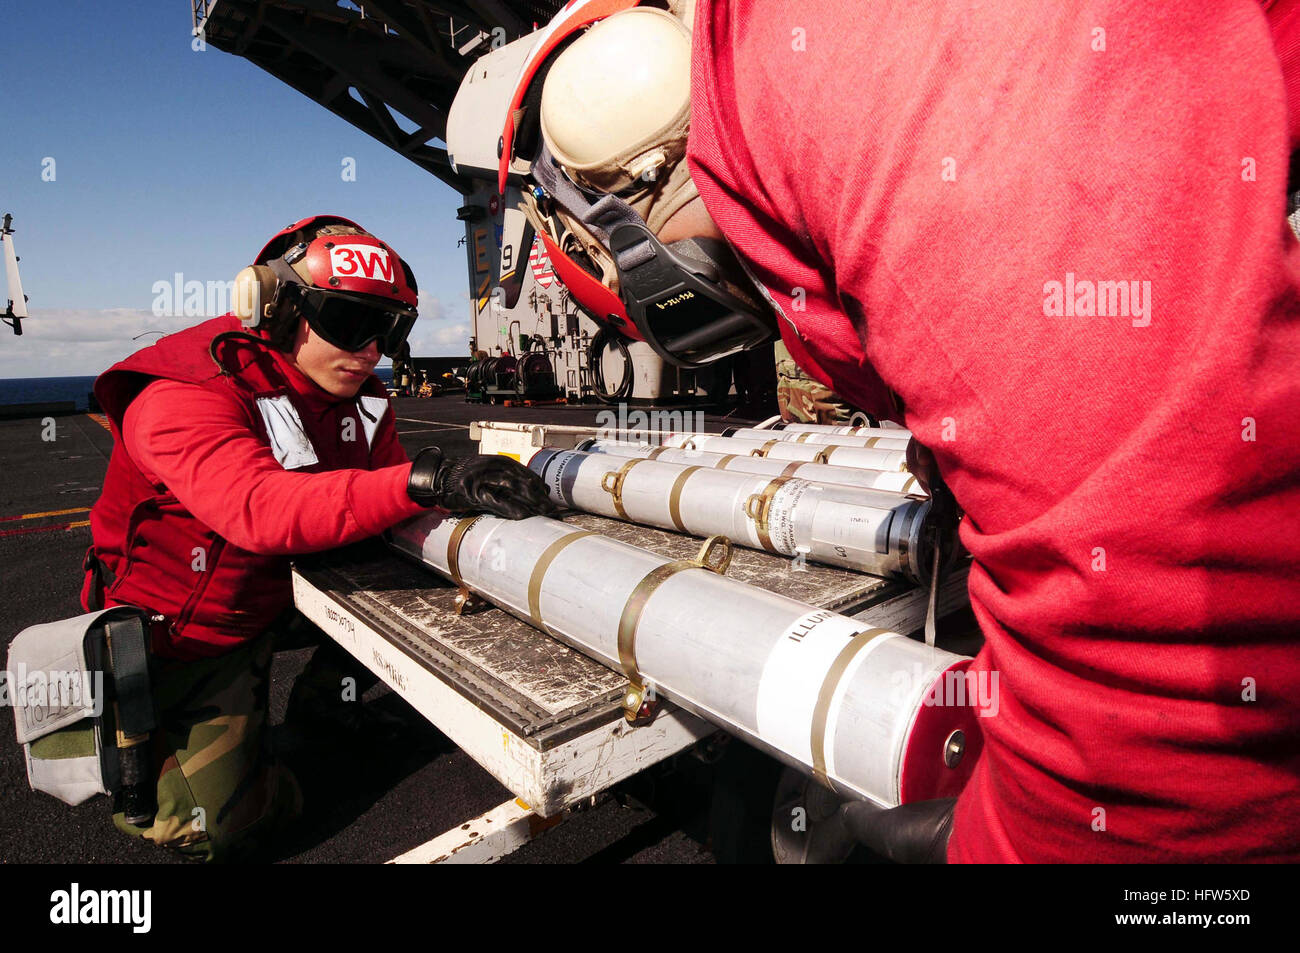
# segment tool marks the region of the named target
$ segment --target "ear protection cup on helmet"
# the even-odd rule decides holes
[[[260,326],[264,319],[271,318],[271,305],[275,299],[279,284],[279,280],[272,269],[265,265],[252,265],[242,269],[235,278],[233,310],[246,328],[255,328]]]

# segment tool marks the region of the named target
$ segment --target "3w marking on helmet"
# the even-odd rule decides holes
[[[344,277],[363,277],[373,280],[377,279],[392,282],[394,277],[394,271],[386,249],[370,245],[354,244],[338,244],[329,251],[332,275]]]

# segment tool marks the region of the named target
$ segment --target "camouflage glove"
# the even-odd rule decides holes
[[[952,828],[955,797],[908,803],[891,809],[882,809],[864,802],[850,802],[841,808],[841,815],[849,831],[862,844],[877,854],[896,863],[946,863],[947,847]]]
[[[557,508],[548,497],[545,485],[540,477],[518,462],[499,455],[473,455],[446,460],[440,448],[430,447],[420,451],[413,462],[407,488],[408,497],[427,508],[435,506],[458,512],[483,512],[509,519],[552,514]]]

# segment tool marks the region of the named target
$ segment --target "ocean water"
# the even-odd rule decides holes
[[[78,410],[88,409],[88,400],[96,378],[91,376],[0,379],[0,405],[34,403],[58,401],[75,401]],[[376,375],[387,384],[392,382],[392,366],[376,368]]]
[[[87,408],[88,397],[93,387],[95,376],[0,379],[0,405],[75,400],[78,409],[83,410]]]

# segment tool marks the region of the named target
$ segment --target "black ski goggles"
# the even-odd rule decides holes
[[[773,314],[729,292],[722,282],[729,271],[736,287],[741,284],[739,265],[724,243],[698,238],[663,245],[644,225],[623,222],[611,231],[609,245],[618,269],[621,297],[628,315],[654,351],[671,364],[687,368],[700,368],[739,351],[751,349],[775,338],[778,332]]]
[[[289,284],[290,301],[315,332],[328,343],[342,350],[354,353],[363,350],[372,341],[377,341],[381,354],[390,357],[395,356],[406,340],[417,317],[415,309],[393,304],[380,304],[373,298]]]

